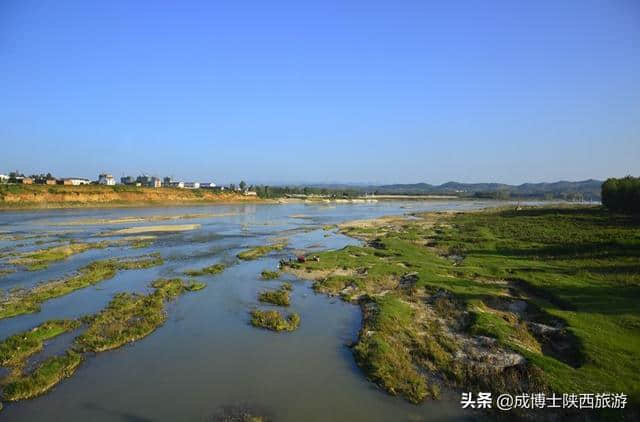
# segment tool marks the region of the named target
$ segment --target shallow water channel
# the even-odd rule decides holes
[[[208,286],[199,292],[187,293],[169,304],[167,322],[148,337],[116,350],[89,357],[75,374],[41,397],[4,406],[0,419],[15,421],[208,421],[226,406],[248,407],[277,421],[379,421],[462,420],[477,415],[462,414],[457,395],[444,392],[442,399],[417,406],[383,392],[365,378],[347,345],[356,339],[360,323],[359,307],[313,292],[309,282],[284,275],[280,280],[262,281],[259,273],[265,269],[275,269],[280,258],[294,256],[295,252],[338,248],[359,242],[322,227],[345,221],[426,210],[473,209],[497,204],[488,202],[432,201],[326,205],[238,205],[161,208],[60,210],[0,212],[0,268],[7,268],[11,253],[45,248],[67,240],[88,241],[116,239],[124,236],[97,236],[113,230],[151,225],[200,224],[199,228],[175,233],[156,233],[152,246],[135,250],[129,246],[114,246],[80,253],[40,271],[19,271],[0,277],[0,286],[4,291],[17,287],[27,287],[70,274],[94,260],[117,256],[136,256],[158,251],[165,260],[164,265],[148,269],[119,272],[114,278],[44,303],[41,312],[0,320],[0,339],[53,318],[75,318],[101,310],[117,291],[148,291],[150,282],[160,277],[185,277],[184,271],[222,262],[230,266],[219,275],[197,277]],[[293,333],[275,333],[250,326],[249,311],[254,308],[269,308],[256,300],[259,290],[278,287],[282,279],[293,282],[292,303],[288,310],[300,313],[301,326]],[[289,239],[287,248],[253,261],[238,261],[237,252],[281,238]],[[201,217],[163,221],[103,222],[127,217],[180,216],[196,214]],[[61,353],[75,334],[67,334],[47,342],[46,353]]]

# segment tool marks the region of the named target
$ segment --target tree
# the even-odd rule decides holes
[[[627,213],[640,213],[640,178],[629,176],[619,179],[613,178],[607,179],[602,186],[602,202],[605,207],[612,211]]]
[[[240,189],[240,190],[244,191],[246,187],[246,183],[243,181],[241,181],[239,185]]]

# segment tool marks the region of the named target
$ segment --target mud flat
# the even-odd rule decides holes
[[[178,232],[195,230],[200,228],[202,226],[199,224],[185,224],[181,225],[162,225],[148,226],[134,227],[122,229],[115,230],[103,233],[102,236],[126,235],[148,233],[157,233]]]

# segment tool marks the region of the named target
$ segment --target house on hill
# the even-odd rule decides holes
[[[73,178],[63,178],[58,180],[58,184],[76,186],[84,185],[88,185],[91,183],[90,180],[83,178],[77,178],[71,177]]]
[[[116,181],[113,175],[104,173],[105,174],[100,174],[98,180],[98,184],[110,186],[114,186],[116,183]]]

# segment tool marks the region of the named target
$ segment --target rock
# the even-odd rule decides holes
[[[414,273],[408,273],[402,276],[399,282],[399,286],[398,287],[402,289],[409,289],[413,288],[419,279],[419,276],[417,272],[412,272]]]
[[[508,306],[508,310],[514,313],[520,314],[524,312],[525,311],[527,307],[527,303],[524,301],[520,300],[516,300],[514,301],[509,303]]]

